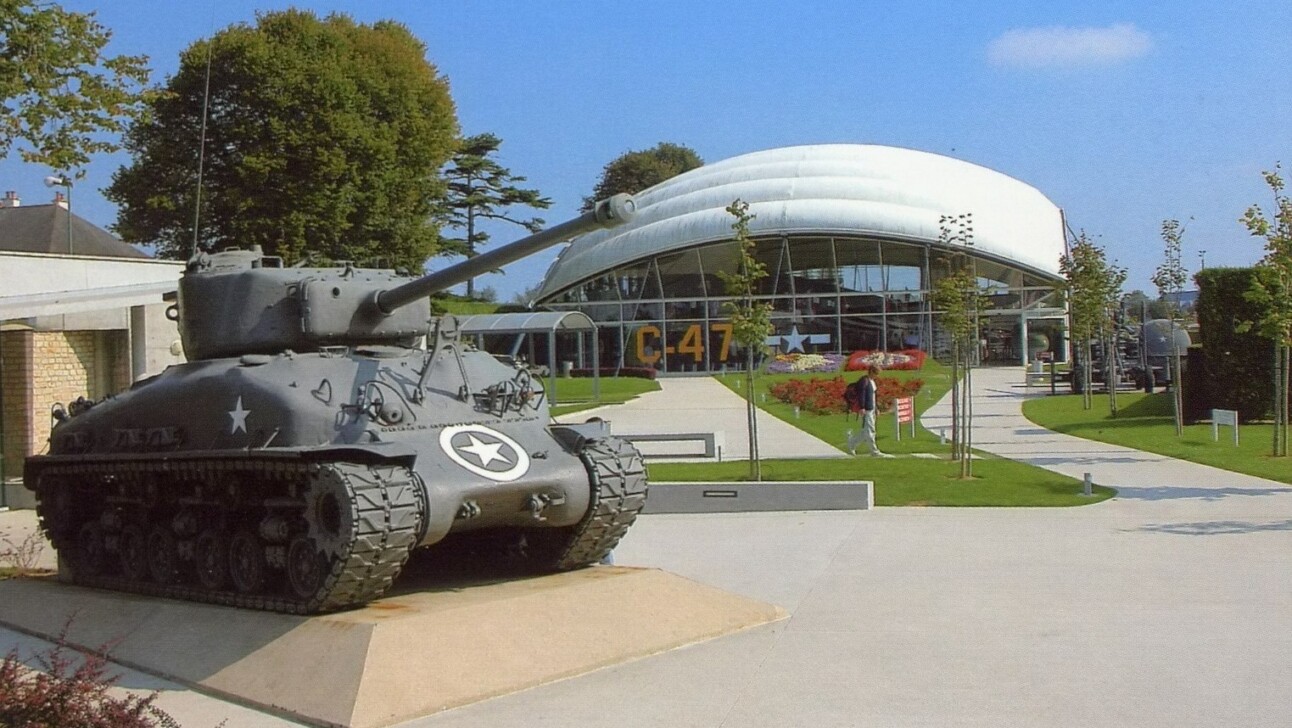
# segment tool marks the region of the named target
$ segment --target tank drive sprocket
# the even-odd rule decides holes
[[[529,559],[540,568],[566,570],[578,568],[601,561],[618,543],[644,507],[648,488],[645,468],[640,452],[629,442],[616,437],[585,439],[576,450],[588,473],[591,487],[591,501],[588,512],[579,524],[563,529],[531,529],[527,536]]]
[[[61,555],[60,571],[77,584],[173,598],[297,614],[333,611],[368,602],[388,590],[416,543],[424,516],[424,490],[404,465],[274,458],[196,458],[149,461],[107,461],[49,465],[39,473],[38,510],[42,526]]]

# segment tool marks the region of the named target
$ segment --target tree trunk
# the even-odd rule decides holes
[[[960,434],[959,430],[960,418],[960,394],[959,371],[960,348],[958,344],[953,342],[953,349],[951,377],[952,410],[951,415],[951,445],[952,459],[957,461],[960,457]]]
[[[1119,353],[1116,343],[1116,330],[1110,338],[1105,338],[1105,382],[1109,397],[1110,414],[1115,417],[1118,413],[1117,390],[1120,374],[1118,367]]]
[[[746,355],[745,392],[747,404],[747,427],[749,438],[748,454],[750,466],[749,475],[750,479],[756,482],[761,481],[761,465],[758,447],[757,412],[754,370],[754,354],[752,349],[748,349]]]
[[[961,463],[961,478],[966,479],[972,478],[972,364],[970,360],[977,349],[976,345],[968,348],[965,364],[964,401],[963,411],[964,415],[964,426],[961,440],[962,444]]]
[[[1277,342],[1274,348],[1274,418],[1275,422],[1272,447],[1272,455],[1276,457],[1286,457],[1288,453],[1289,407],[1288,403],[1289,383],[1289,377],[1292,369],[1289,365],[1290,350],[1287,346]]]
[[[1171,333],[1172,337],[1173,363],[1175,370],[1172,377],[1173,403],[1175,426],[1177,436],[1183,436],[1183,383],[1182,362],[1175,339],[1174,321],[1173,320]]]
[[[1092,360],[1093,358],[1092,349],[1089,337],[1083,337],[1081,355],[1082,365],[1081,372],[1083,399],[1083,409],[1089,410],[1093,407],[1092,390]]]

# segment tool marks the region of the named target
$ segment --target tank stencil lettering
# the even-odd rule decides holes
[[[439,442],[442,449],[454,462],[470,472],[497,482],[512,482],[523,476],[528,470],[530,463],[529,456],[519,444],[502,433],[479,424],[465,424],[447,427],[440,433]]]

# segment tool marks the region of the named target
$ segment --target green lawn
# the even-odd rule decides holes
[[[1093,409],[1083,410],[1081,395],[1051,396],[1029,400],[1024,404],[1023,413],[1029,420],[1049,429],[1083,438],[1120,445],[1292,484],[1292,459],[1269,457],[1273,426],[1266,424],[1245,424],[1240,426],[1240,445],[1233,446],[1232,428],[1221,426],[1219,442],[1213,442],[1210,423],[1186,425],[1183,436],[1176,436],[1171,414],[1171,393],[1161,392],[1152,394],[1120,392],[1118,396],[1119,415],[1110,417],[1107,394],[1095,395]]]
[[[959,478],[959,464],[946,459],[929,459],[906,457],[878,459],[863,456],[855,458],[796,460],[767,460],[763,462],[763,480],[869,480],[874,482],[876,506],[1043,506],[1047,507],[1083,505],[1104,500],[1115,494],[1112,489],[1096,486],[1093,497],[1081,496],[1082,482],[1011,460],[986,456],[974,462],[975,477],[967,482]],[[747,480],[749,467],[746,461],[718,463],[652,463],[648,465],[649,479],[658,481]]]
[[[1099,486],[1092,497],[1081,496],[1081,481],[1006,459],[981,454],[973,465],[975,477],[970,482],[959,479],[959,463],[949,460],[950,446],[940,442],[937,435],[917,427],[916,437],[909,437],[909,426],[901,441],[895,440],[893,416],[880,414],[877,426],[881,450],[899,456],[889,460],[866,457],[832,459],[768,460],[763,463],[764,480],[872,480],[875,484],[876,505],[892,506],[1063,506],[1080,505],[1106,500],[1116,492]],[[823,440],[844,447],[847,429],[860,427],[855,416],[801,414],[795,418],[792,406],[778,402],[767,393],[773,384],[789,379],[815,377],[829,379],[839,374],[763,374],[757,379],[761,412],[780,418]],[[649,469],[650,478],[664,481],[739,480],[748,478],[747,461],[719,463],[651,463]],[[916,400],[917,417],[936,402],[950,389],[950,370],[929,359],[919,372],[889,371],[883,375],[902,379],[921,378],[925,384]],[[738,373],[716,378],[739,394],[743,380]],[[850,381],[859,375],[853,371],[840,374]],[[914,457],[915,452],[933,454],[936,458]]]
[[[593,378],[579,378],[557,378],[556,383],[556,396],[558,405],[552,408],[552,416],[558,416],[610,404],[620,404],[646,392],[656,391],[660,388],[657,382],[649,379],[630,377],[601,377],[600,382],[600,399],[592,402],[593,390]]]

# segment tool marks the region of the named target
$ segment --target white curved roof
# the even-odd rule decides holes
[[[731,238],[733,217],[724,210],[737,197],[747,202],[754,216],[749,228],[753,236],[828,234],[938,243],[940,216],[973,213],[974,246],[980,253],[1009,261],[1021,268],[1056,277],[1065,244],[1060,210],[1035,188],[996,171],[940,155],[886,146],[837,144],[786,147],[742,155],[692,170],[637,194],[637,215],[631,223],[614,229],[597,231],[574,239],[551,266],[537,298],[541,300],[568,287],[644,257]]]

